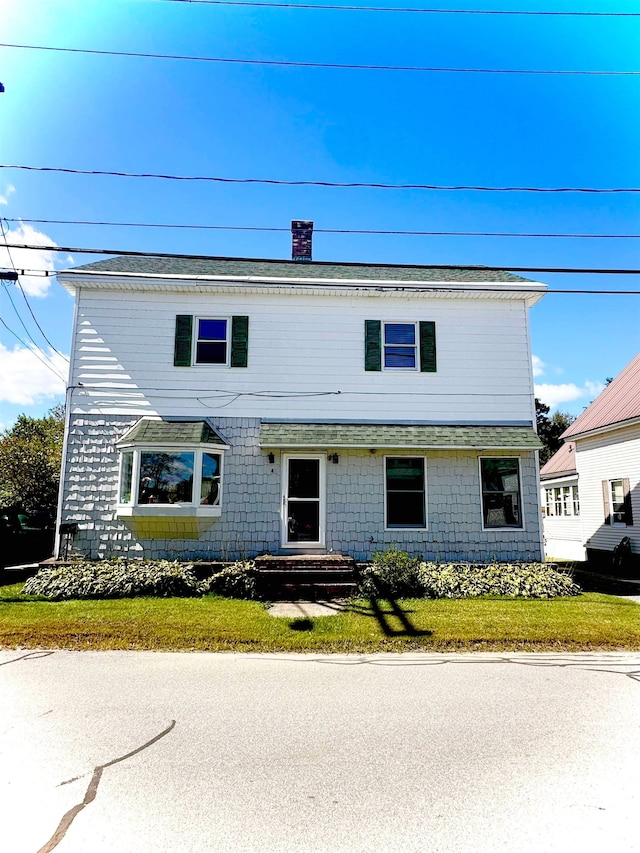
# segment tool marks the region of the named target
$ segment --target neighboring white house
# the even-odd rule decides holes
[[[578,476],[575,466],[575,444],[567,441],[543,467],[540,474],[545,556],[550,559],[582,561],[586,559],[586,551],[584,545],[580,512]]]
[[[551,557],[583,559],[585,551],[589,560],[606,568],[611,566],[613,553],[623,539],[629,538],[633,562],[640,566],[640,498],[640,353],[601,393],[564,433],[565,444],[541,469],[543,507],[546,511],[544,525],[546,554]],[[571,489],[571,498],[564,499],[567,489]],[[571,557],[569,551],[578,555],[582,549],[582,556]],[[579,501],[573,498],[576,485]],[[563,497],[556,501],[559,489]],[[575,536],[579,529],[579,543]]]
[[[76,298],[59,522],[77,524],[74,551],[96,558],[108,555],[221,559],[270,553],[341,553],[363,559],[390,544],[437,559],[540,559],[542,542],[528,308],[544,294],[546,286],[511,274],[477,269],[439,269],[431,267],[188,257],[118,257],[59,273],[59,280]]]

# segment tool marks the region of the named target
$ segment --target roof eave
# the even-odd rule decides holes
[[[593,437],[622,428],[633,426],[640,425],[640,416],[635,417],[602,425],[596,428],[580,432],[572,433],[565,432],[561,437],[573,441]]]

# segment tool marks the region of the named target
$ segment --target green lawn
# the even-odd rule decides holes
[[[200,598],[143,598],[91,601],[76,600],[56,602],[20,596],[22,584],[0,587],[0,648],[132,649],[272,652],[279,651],[348,652],[403,651],[640,649],[640,606],[624,599],[590,592],[574,598],[543,600],[468,599],[464,600],[404,600],[398,603],[357,600],[336,616],[294,620],[269,616],[261,603],[232,600],[211,596]]]

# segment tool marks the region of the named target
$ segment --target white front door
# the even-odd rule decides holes
[[[325,470],[326,460],[324,455],[292,455],[286,454],[283,458],[282,511],[282,545],[288,548],[323,547],[325,539]]]

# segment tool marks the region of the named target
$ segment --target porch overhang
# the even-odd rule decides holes
[[[266,449],[338,448],[403,450],[409,449],[535,451],[541,447],[541,443],[532,426],[454,425],[344,423],[274,422],[262,422],[260,428],[259,445]]]

